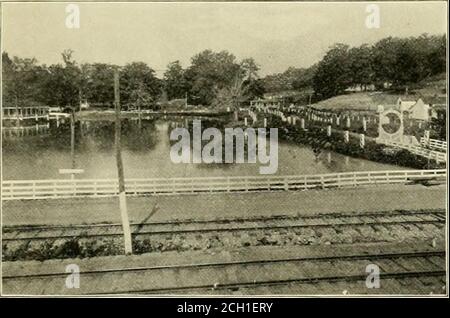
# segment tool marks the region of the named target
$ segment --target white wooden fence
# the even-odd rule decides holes
[[[426,147],[428,147],[439,150],[440,151],[446,152],[447,150],[447,143],[448,142],[435,139],[427,139],[423,137],[420,140],[421,144]]]
[[[435,180],[439,182],[446,182],[446,169],[439,170],[419,170],[385,171],[353,172],[296,176],[258,176],[183,178],[131,179],[126,179],[126,194],[132,196],[202,193],[261,191],[319,189],[384,184],[407,183],[422,180]],[[117,180],[103,179],[81,179],[77,180],[13,180],[3,181],[2,188],[2,200],[39,199],[82,197],[116,196],[118,192],[118,185]]]
[[[415,154],[429,159],[434,160],[439,163],[440,162],[447,162],[447,153],[432,150],[419,146],[411,145],[407,145],[402,143],[386,140],[380,140],[382,141],[377,141],[384,144],[404,149],[409,150],[410,152]]]

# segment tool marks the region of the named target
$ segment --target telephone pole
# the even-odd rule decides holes
[[[71,161],[72,161],[71,165],[71,169],[75,169],[76,165],[75,158],[75,115],[75,110],[76,109],[72,108],[70,116],[70,120],[71,136]],[[72,180],[76,177],[75,176],[74,174],[71,174],[71,178]]]
[[[120,112],[121,114],[120,104],[119,81],[119,73],[117,69],[115,69],[114,76],[114,86],[115,108],[115,137],[116,159],[118,173],[119,193],[119,203],[121,215],[121,218],[124,236],[125,254],[132,254],[132,244],[130,227],[127,210],[126,196],[125,187],[123,165],[121,154],[121,143],[120,141],[121,129]]]

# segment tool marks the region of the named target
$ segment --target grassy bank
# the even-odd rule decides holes
[[[327,136],[326,127],[320,127],[316,126],[308,127],[307,131],[303,130],[299,125],[293,126],[288,126],[278,117],[268,115],[268,127],[279,128],[279,137],[299,144],[306,144],[311,146],[315,152],[319,153],[323,149],[331,150],[335,152],[353,157],[384,163],[414,168],[415,169],[428,169],[445,168],[445,164],[440,164],[417,155],[413,154],[407,150],[393,148],[382,144],[378,144],[372,139],[366,138],[364,149],[361,147],[359,139],[351,135],[348,143],[345,143],[343,133],[334,131],[331,136]]]

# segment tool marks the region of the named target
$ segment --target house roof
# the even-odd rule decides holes
[[[411,109],[416,103],[417,105],[417,101],[401,101],[401,105],[407,106],[406,107],[407,109]]]

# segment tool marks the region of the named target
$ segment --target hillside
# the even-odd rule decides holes
[[[425,103],[434,104],[446,104],[446,83],[445,74],[438,75],[423,81],[410,90],[408,95],[386,91],[364,92],[350,93],[333,97],[314,104],[312,106],[319,109],[336,110],[358,110],[362,111],[365,110],[374,111],[377,109],[377,105],[391,105],[395,103],[400,96],[404,100],[416,100],[421,97]]]

